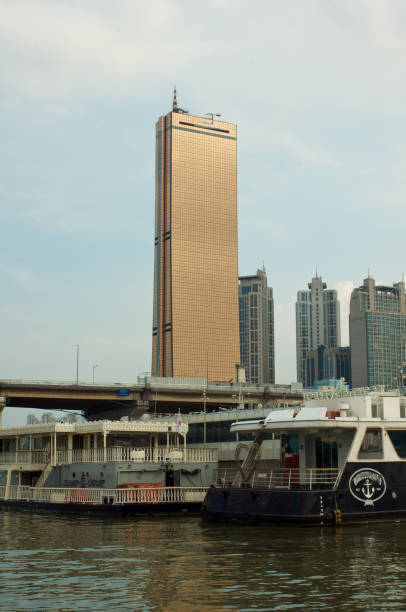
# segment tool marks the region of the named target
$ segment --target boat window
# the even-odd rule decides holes
[[[36,436],[32,437],[32,449],[35,450],[42,450],[43,446],[43,440],[42,436]]]
[[[5,452],[14,452],[16,449],[16,439],[14,438],[10,438],[8,439],[4,439],[3,446],[4,453]]]
[[[396,451],[400,458],[406,458],[406,430],[389,430],[388,433],[392,443]]]
[[[73,438],[73,449],[75,450],[79,450],[84,448],[84,445],[83,436],[79,435],[74,435]],[[109,437],[108,435],[107,438]]]
[[[367,428],[365,435],[358,454],[358,458],[362,459],[365,458],[383,458],[382,433],[382,429],[377,429]]]
[[[19,485],[20,483],[20,473],[17,471],[12,471],[11,474],[10,483],[12,486]]]
[[[282,449],[285,453],[290,454],[297,454],[299,451],[299,439],[298,435],[294,434],[292,435],[286,435],[282,436],[282,442],[281,440]]]
[[[68,448],[68,437],[65,433],[64,435],[58,435],[57,440],[57,449],[59,450],[63,450]]]
[[[107,444],[108,446],[129,448],[134,447],[140,447],[142,448],[149,447],[150,439],[149,434],[137,434],[133,435],[117,434],[109,434],[108,437]]]
[[[316,463],[316,468],[338,468],[338,450],[337,441],[333,440],[325,440],[321,438],[316,438],[315,441]]]
[[[19,439],[19,450],[24,451],[30,450],[29,449],[29,437],[27,436],[21,436]]]

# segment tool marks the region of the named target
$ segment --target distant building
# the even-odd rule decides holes
[[[275,382],[274,339],[274,312],[273,289],[267,285],[266,271],[258,269],[256,275],[239,277],[239,305],[241,362],[245,369],[247,382],[263,384]]]
[[[81,414],[77,413],[69,413],[65,415],[63,421],[70,424],[79,423],[82,421],[82,417]]]
[[[217,120],[217,115],[202,117],[191,115],[178,107],[175,93],[172,112],[160,117],[156,125],[155,218],[155,246],[152,357],[152,376],[165,377],[206,378],[212,381],[236,381],[236,364],[240,364],[238,305],[237,206],[237,125]]]
[[[341,346],[340,320],[340,306],[336,290],[328,290],[326,285],[317,274],[308,285],[308,290],[302,290],[297,293],[296,312],[296,337],[297,371],[298,381],[306,383],[306,368],[307,356],[310,351],[315,351],[321,346],[328,348]]]
[[[315,350],[307,352],[304,370],[304,384],[305,388],[309,388],[314,386],[315,382],[324,379],[324,360],[325,346],[321,345]]]
[[[322,344],[315,351],[311,351],[307,354],[305,371],[306,373],[305,387],[313,387],[316,382],[326,379],[343,379],[351,386],[351,358],[350,347],[333,347],[327,348]]]
[[[56,417],[55,417],[54,413],[50,412],[45,412],[42,414],[41,421],[43,423],[52,423],[56,421]]]
[[[326,349],[324,355],[324,377],[328,379],[344,379],[351,389],[352,385],[351,366],[351,351],[350,347],[331,347]]]
[[[406,370],[406,306],[405,285],[404,281],[388,286],[376,285],[373,278],[364,279],[363,285],[353,290],[350,302],[350,332],[352,383],[353,387],[369,387],[377,385],[383,385],[387,388],[391,388],[403,386]]]
[[[27,415],[27,424],[30,425],[37,424],[40,422],[36,415],[32,413]]]

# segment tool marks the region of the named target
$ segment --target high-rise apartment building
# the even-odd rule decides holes
[[[336,290],[328,290],[326,284],[317,274],[308,285],[308,291],[301,291],[297,292],[296,313],[296,337],[297,371],[298,381],[306,383],[306,359],[309,351],[316,351],[321,344],[326,348],[341,346],[340,319],[340,306]]]
[[[193,116],[177,107],[175,90],[173,110],[165,116],[160,117],[156,125],[156,164],[155,239],[152,370],[154,376],[196,377],[222,381],[236,380],[236,364],[240,363],[238,297],[236,149],[237,139],[237,125],[217,120],[217,114],[206,117]]]
[[[275,382],[274,343],[274,313],[273,290],[267,286],[267,279],[265,270],[258,269],[256,275],[239,277],[239,304],[240,326],[240,342],[241,362],[245,369],[247,382],[263,384]]]
[[[395,283],[392,287],[376,285],[373,278],[364,279],[363,285],[353,290],[350,302],[350,333],[352,380],[353,387],[384,385],[388,388],[399,387],[399,376],[403,380],[406,369],[406,309],[405,282]]]

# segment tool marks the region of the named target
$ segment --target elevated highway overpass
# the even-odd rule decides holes
[[[216,383],[198,379],[191,380],[139,377],[137,383],[99,383],[95,384],[49,381],[0,380],[0,411],[6,406],[13,408],[38,408],[48,410],[80,411],[89,420],[107,419],[116,420],[122,417],[137,418],[147,411],[166,414],[175,413],[179,410],[183,413],[202,411],[210,412],[221,407],[229,408],[241,404],[251,407],[256,404],[293,405],[301,403],[304,395],[287,385],[259,385],[232,383]]]

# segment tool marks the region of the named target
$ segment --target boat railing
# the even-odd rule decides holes
[[[216,486],[221,488],[236,487],[240,488],[245,487],[269,489],[297,489],[310,490],[320,488],[336,488],[342,473],[342,468],[279,468],[271,470],[256,470],[248,474],[241,470],[235,468],[229,469],[217,469]]]
[[[206,463],[217,462],[217,448],[192,448],[170,447],[108,447],[104,448],[75,449],[56,450],[56,464],[63,465],[69,465],[73,463],[126,462],[175,462]],[[17,451],[0,453],[0,465],[45,465],[54,461],[50,450],[35,450],[33,451]]]
[[[55,488],[45,487],[39,488],[13,485],[8,487],[0,485],[0,499],[10,501],[26,501],[35,503],[60,504],[143,504],[166,503],[203,502],[208,487],[203,486],[197,487],[164,487],[139,484],[137,487],[112,489],[102,488]]]
[[[50,450],[46,449],[46,450],[17,451],[1,452],[0,455],[0,465],[20,464],[24,465],[31,464],[40,465],[45,464],[49,462],[51,457]]]
[[[56,456],[57,463],[63,465],[68,465],[73,463],[102,462],[169,462],[217,462],[217,449],[213,448],[202,449],[198,448],[162,447],[105,447],[107,448],[61,450],[57,451]]]

